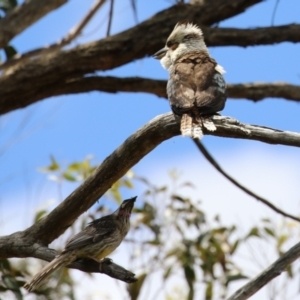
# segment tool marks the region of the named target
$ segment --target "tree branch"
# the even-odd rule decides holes
[[[292,219],[298,222],[300,222],[300,218],[294,216],[285,212],[274,205],[269,201],[264,198],[261,197],[254,193],[250,190],[242,185],[224,171],[221,167],[210,154],[204,146],[200,141],[199,139],[193,139],[193,141],[196,145],[199,150],[204,156],[215,168],[218,172],[219,172],[232,183],[237,187],[252,197],[261,202],[276,212],[284,216]]]
[[[50,86],[54,86],[60,82],[66,82],[74,78],[85,76],[97,70],[109,70],[154,53],[164,44],[166,38],[172,30],[177,21],[188,19],[192,22],[208,26],[222,20],[242,12],[248,7],[263,0],[233,0],[229,1],[215,0],[215,1],[196,6],[187,4],[174,6],[157,14],[149,19],[132,28],[115,35],[106,38],[99,41],[81,45],[70,50],[56,52],[41,56],[33,60],[27,61],[21,64],[5,69],[0,79],[1,92],[0,99],[4,96],[13,95],[17,89],[19,95],[23,95],[28,94],[30,90],[35,94]]]
[[[68,94],[74,94],[94,91],[114,93],[123,92],[140,92],[149,93],[157,96],[167,98],[166,91],[166,86],[167,82],[164,80],[159,80],[137,77],[122,78],[106,76],[107,77],[95,76],[79,77],[65,81],[61,80],[52,85],[45,85],[43,89],[39,90],[33,89],[29,87],[22,93],[22,97],[13,90],[7,94],[4,92],[3,87],[0,91],[0,115],[21,108],[25,107],[31,104],[49,97]],[[229,98],[236,98],[249,99],[256,102],[266,98],[281,98],[298,102],[300,101],[300,86],[293,85],[286,83],[247,83],[243,84],[227,84],[227,90]]]
[[[90,10],[78,24],[73,28],[69,32],[66,36],[56,43],[50,45],[46,47],[32,50],[23,54],[17,54],[12,58],[5,62],[0,65],[0,70],[14,66],[14,67],[21,64],[30,59],[34,57],[48,54],[58,50],[71,43],[74,39],[80,35],[83,29],[88,23],[99,9],[107,0],[97,0],[94,4]]]
[[[80,215],[95,203],[111,186],[115,182],[120,178],[141,159],[163,141],[179,134],[179,126],[172,113],[168,113],[156,117],[132,135],[118,148],[109,156],[108,156],[89,178],[69,195],[64,201],[45,217],[25,230],[8,236],[0,237],[0,258],[19,257],[36,257],[51,261],[56,253],[44,246],[47,245],[64,232],[76,219]],[[300,133],[286,132],[269,128],[252,125],[243,124],[232,118],[220,116],[214,116],[213,119],[217,129],[215,132],[203,132],[206,134],[211,134],[224,137],[230,137],[256,140],[273,144],[280,144],[300,147]],[[119,266],[109,264],[100,268],[100,271],[116,278],[124,276],[126,282],[132,282],[136,279],[133,274]],[[87,271],[98,271],[100,267],[87,262],[77,261],[73,267]]]
[[[206,43],[211,46],[239,46],[243,47],[259,45],[272,45],[278,43],[287,42],[291,42],[296,43],[300,42],[300,33],[299,35],[300,28],[300,24],[286,24],[288,25],[265,27],[261,27],[249,29],[225,28],[217,28],[202,27]]]
[[[278,259],[271,265],[257,276],[245,285],[239,289],[226,300],[246,300],[254,294],[269,282],[276,277],[286,270],[287,267],[297,259],[300,257],[300,242],[286,252]]]
[[[132,135],[118,148],[109,156],[102,163],[89,178],[69,195],[66,199],[44,218],[19,234],[23,237],[32,244],[37,243],[46,246],[65,231],[76,219],[80,215],[88,209],[120,178],[146,155],[162,142],[179,134],[179,126],[172,113],[168,113],[156,117]],[[203,132],[207,134],[224,137],[238,138],[256,140],[272,144],[279,144],[300,147],[300,133],[296,133],[287,131],[282,131],[254,125],[243,124],[232,118],[220,116],[214,116],[213,119],[217,129],[215,132]],[[0,247],[0,257],[7,257],[13,247],[13,242],[10,244],[5,244]]]
[[[0,48],[5,47],[9,42],[13,38],[45,15],[61,6],[67,2],[67,0],[49,0],[45,2],[38,0],[28,0],[23,3],[12,10],[7,16],[0,20]]]
[[[44,260],[49,262],[53,260],[58,253],[58,252],[53,249],[48,248],[37,243],[32,243],[30,236],[25,236],[20,232],[13,233],[14,234],[0,238],[0,258],[9,257],[32,257]],[[114,278],[121,280],[125,282],[130,283],[137,281],[135,274],[112,262],[112,259],[106,258],[100,263],[92,259],[81,259],[74,262],[67,266],[67,267],[80,270],[85,272],[102,273]],[[5,256],[5,248],[7,252]]]

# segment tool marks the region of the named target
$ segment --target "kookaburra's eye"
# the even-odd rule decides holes
[[[174,46],[174,42],[172,41],[167,41],[166,45],[168,45],[166,46],[170,48],[173,44]]]
[[[168,48],[173,49],[171,50],[175,50],[178,46],[178,43],[173,41],[168,41],[166,44]]]

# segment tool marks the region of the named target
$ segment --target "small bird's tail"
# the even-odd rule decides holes
[[[69,252],[68,253],[64,253],[59,255],[52,261],[43,268],[40,272],[36,274],[32,280],[24,285],[24,288],[28,290],[29,291],[33,291],[43,283],[45,279],[49,277],[54,271],[63,266],[65,266],[74,261],[74,259],[73,255]]]

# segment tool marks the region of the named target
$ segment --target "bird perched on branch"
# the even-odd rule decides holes
[[[181,117],[181,124],[180,128],[183,136],[189,136],[193,138],[201,138],[203,134],[202,128],[204,127],[211,131],[217,130],[210,117],[217,112],[223,110],[226,99],[226,84],[222,75],[226,71],[211,57],[205,44],[201,29],[197,26],[187,22],[178,22],[173,31],[168,38],[165,47],[154,54],[154,58],[160,59],[162,66],[169,71],[169,78],[167,86],[167,91],[168,97],[173,113]]]
[[[123,201],[119,208],[113,213],[93,221],[82,231],[77,234],[68,241],[62,253],[56,256],[54,260],[47,265],[37,274],[36,274],[32,280],[24,285],[27,290],[31,291],[35,289],[57,269],[68,265],[74,261],[81,258],[88,258],[93,259],[99,262],[105,257],[115,250],[120,244],[128,232],[130,227],[130,217],[136,197]]]

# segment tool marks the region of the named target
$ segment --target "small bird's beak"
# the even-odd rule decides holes
[[[169,50],[167,49],[169,48],[165,47],[155,53],[153,56],[155,59],[159,59],[163,58],[166,54],[166,52]]]
[[[124,208],[128,209],[127,208],[131,210],[133,208],[135,200],[136,200],[137,196],[134,196],[136,197],[132,197],[131,199],[124,200],[121,206],[122,206],[123,210]]]

